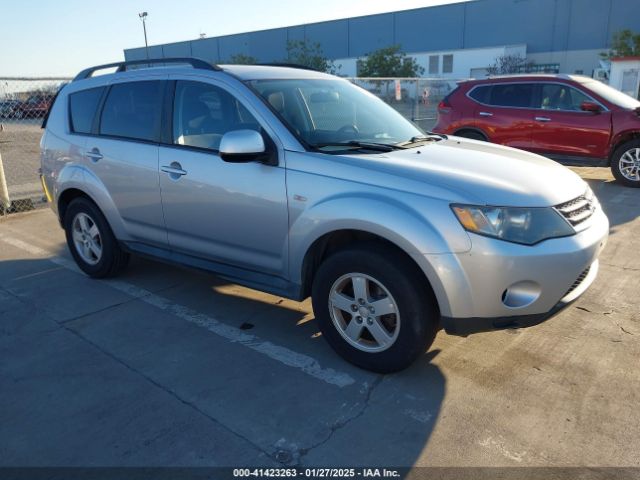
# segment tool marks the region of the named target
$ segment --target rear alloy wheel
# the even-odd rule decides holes
[[[102,257],[102,241],[100,232],[95,222],[90,216],[83,212],[79,212],[74,218],[72,222],[72,235],[74,244],[76,251],[85,262],[90,265],[96,265]]]
[[[404,369],[428,350],[435,337],[439,321],[439,313],[435,298],[423,274],[411,260],[400,252],[381,244],[367,243],[345,249],[331,255],[320,265],[314,279],[312,291],[313,310],[323,336],[333,349],[349,362],[365,369],[381,373],[388,373]]]
[[[64,217],[64,226],[68,247],[74,259],[81,270],[91,277],[100,278],[115,276],[125,268],[128,262],[129,255],[121,249],[106,219],[97,206],[87,198],[79,197],[72,201],[67,208]]]
[[[624,185],[632,187],[640,187],[640,140],[633,140],[620,146],[614,153],[611,163],[611,169],[614,176],[618,182]]]

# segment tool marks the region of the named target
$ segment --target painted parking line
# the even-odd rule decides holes
[[[307,355],[299,353],[265,340],[224,323],[208,315],[203,314],[183,305],[177,304],[165,298],[130,283],[118,280],[109,279],[107,280],[96,280],[130,296],[172,314],[177,317],[207,330],[233,343],[237,343],[290,367],[298,369],[311,376],[341,388],[351,385],[356,381],[348,374],[329,368],[322,368],[317,360]],[[62,257],[53,254],[37,246],[15,237],[0,233],[0,240],[15,247],[35,256],[43,257],[55,264],[80,274],[84,275],[74,262]]]

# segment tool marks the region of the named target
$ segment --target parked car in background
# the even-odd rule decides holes
[[[616,179],[627,186],[640,187],[640,101],[589,77],[570,75],[516,75],[463,82],[438,105],[438,119],[434,131],[515,147],[544,155],[561,161],[580,162],[597,160],[609,165]]]
[[[19,102],[14,106],[13,113],[13,117],[17,119],[31,119],[44,118],[50,107],[53,96],[49,94],[36,94],[31,96],[25,101]]]
[[[270,66],[212,65],[202,60],[169,59],[165,58],[89,68],[61,90],[45,122],[41,156],[44,191],[66,232],[68,247],[80,269],[93,278],[108,277],[123,270],[131,252],[214,272],[231,281],[296,300],[312,296],[314,315],[325,340],[343,357],[361,367],[386,373],[404,368],[430,348],[440,324],[451,334],[536,324],[581,295],[598,275],[598,257],[608,238],[609,222],[592,191],[574,172],[550,160],[521,150],[424,132],[378,98],[344,79],[311,70]],[[92,77],[94,71],[116,66],[117,73]],[[152,63],[179,66],[143,68]]]
[[[0,102],[0,118],[4,119],[13,118],[15,110],[17,106],[20,102],[16,100],[5,100]]]

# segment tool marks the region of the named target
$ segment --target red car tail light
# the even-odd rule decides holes
[[[438,112],[441,113],[445,114],[450,112],[452,107],[448,100],[448,98],[444,98],[438,105]]]

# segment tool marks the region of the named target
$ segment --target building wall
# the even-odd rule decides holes
[[[150,47],[150,57],[190,55],[221,63],[240,53],[256,57],[261,62],[286,61],[286,48],[288,40],[303,40],[319,42],[326,56],[331,59],[355,59],[383,47],[399,43],[405,52],[436,52],[486,48],[518,44],[526,45],[529,56],[552,52],[603,51],[608,47],[613,32],[626,28],[640,30],[640,0],[475,0],[475,1],[353,18],[168,44]],[[145,48],[125,49],[125,59],[145,59]],[[578,70],[585,68],[581,62]]]
[[[594,69],[599,68],[600,64],[600,53],[607,50],[603,48],[598,49],[578,50],[570,50],[553,52],[531,53],[527,53],[527,60],[539,64],[560,64],[560,73],[576,73],[591,76]]]
[[[610,80],[609,84],[613,87],[635,98],[640,98],[640,59],[632,59],[634,60],[614,61],[611,62]]]
[[[525,58],[527,53],[525,45],[515,45],[474,49],[433,51],[426,53],[410,53],[415,58],[418,64],[424,68],[423,77],[436,78],[445,78],[462,79],[474,76],[474,72],[480,76],[484,76],[483,70],[494,62],[497,57],[505,55],[517,54]],[[350,77],[357,77],[357,59],[348,58],[334,60],[339,75]],[[444,72],[443,59],[445,55],[451,55],[453,60],[451,71]],[[429,67],[429,58],[437,56],[437,71],[431,71]]]

